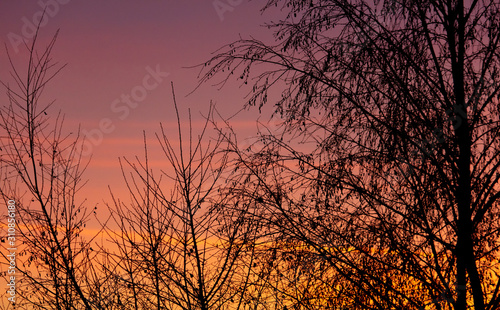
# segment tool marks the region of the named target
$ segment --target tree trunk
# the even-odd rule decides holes
[[[474,306],[476,310],[484,310],[484,301],[482,289],[475,261],[475,256],[473,244],[473,233],[471,202],[471,173],[470,171],[471,159],[472,132],[468,121],[468,114],[465,97],[464,68],[465,46],[465,27],[466,21],[464,15],[464,5],[463,0],[458,0],[456,7],[451,15],[448,32],[452,62],[452,72],[453,76],[455,100],[456,104],[454,108],[455,121],[454,126],[459,153],[458,161],[457,165],[458,169],[458,182],[457,191],[455,195],[458,211],[457,236],[456,256],[457,258],[457,303],[456,308],[462,310],[467,308],[467,293],[466,289],[467,281],[466,274],[468,273],[471,285],[474,302]],[[458,28],[454,28],[457,23]]]

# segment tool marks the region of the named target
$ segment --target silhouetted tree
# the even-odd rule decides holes
[[[234,76],[254,83],[248,105],[265,105],[274,87],[281,91],[281,97],[274,102],[276,114],[284,118],[283,133],[272,132],[260,135],[265,147],[247,156],[235,146],[232,151],[240,155],[241,176],[246,175],[244,185],[231,189],[247,199],[261,202],[252,215],[258,214],[277,241],[288,238],[290,243],[303,242],[325,257],[329,264],[356,292],[353,307],[372,309],[433,307],[437,309],[464,309],[473,304],[475,309],[496,309],[499,305],[498,265],[500,152],[499,139],[499,76],[500,6],[499,2],[474,0],[408,1],[314,0],[308,1],[268,0],[264,11],[279,5],[286,14],[285,18],[268,26],[275,30],[276,43],[269,45],[255,39],[241,39],[225,47],[203,66],[202,82],[228,71],[221,85]]]
[[[213,140],[206,138],[209,122],[208,117],[198,136],[193,133],[190,115],[187,138],[183,131],[174,95],[174,103],[178,126],[177,139],[173,141],[163,127],[156,137],[166,159],[161,171],[157,171],[150,166],[145,136],[144,159],[134,162],[124,159],[121,163],[128,190],[131,195],[131,203],[124,203],[122,199],[115,198],[109,209],[118,229],[107,231],[117,250],[108,252],[110,262],[110,272],[120,279],[121,285],[127,288],[121,297],[121,305],[128,309],[147,309],[153,307],[157,309],[226,309],[241,303],[247,269],[240,258],[243,253],[252,253],[251,248],[246,241],[255,230],[239,219],[237,213],[230,214],[231,225],[223,225],[230,218],[219,214],[233,201],[219,194],[219,189],[226,173],[228,154],[221,151],[222,136]],[[209,117],[213,111],[211,105]],[[131,168],[131,174],[125,173]]]
[[[0,196],[3,201],[13,200],[15,205],[16,269],[15,274],[7,272],[7,279],[14,274],[16,278],[16,307],[35,309],[91,309],[93,305],[89,296],[92,289],[86,272],[92,269],[92,253],[89,254],[90,239],[81,235],[89,217],[89,211],[84,205],[85,201],[78,199],[77,194],[83,185],[82,175],[85,166],[80,155],[80,139],[78,134],[68,134],[63,131],[63,117],[60,113],[54,117],[48,116],[50,104],[42,104],[41,95],[46,86],[62,68],[52,61],[51,54],[57,34],[41,52],[36,49],[38,33],[30,43],[25,45],[29,59],[25,71],[17,68],[10,57],[15,88],[4,82],[0,82],[6,89],[9,103],[1,107],[0,114],[0,175],[1,179]],[[11,251],[5,250],[13,246],[8,242],[2,244],[3,248],[1,255],[9,263],[8,255]],[[2,236],[2,243],[8,239]],[[5,226],[2,233],[7,234]]]

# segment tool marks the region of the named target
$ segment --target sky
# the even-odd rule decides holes
[[[185,123],[190,108],[195,129],[200,126],[212,100],[224,118],[228,118],[242,109],[249,89],[232,82],[220,90],[210,82],[191,92],[197,87],[199,68],[188,68],[206,62],[217,49],[238,39],[252,37],[267,41],[273,40],[269,30],[261,25],[280,15],[279,11],[259,12],[265,1],[231,0],[195,0],[185,1],[163,0],[42,0],[38,1],[16,0],[0,1],[0,39],[7,48],[15,64],[21,67],[27,62],[27,53],[23,49],[22,40],[30,42],[34,25],[40,18],[45,6],[48,17],[43,20],[38,41],[43,48],[59,29],[52,59],[66,66],[44,91],[44,102],[56,101],[47,113],[55,116],[59,110],[65,115],[65,128],[70,131],[79,128],[91,143],[87,153],[92,157],[84,177],[88,182],[82,192],[89,205],[96,204],[101,206],[110,199],[108,185],[117,194],[123,193],[124,185],[117,158],[124,156],[130,159],[143,153],[143,130],[145,130],[149,143],[154,144],[154,132],[158,132],[160,121],[170,132],[173,140],[176,136],[171,86],[173,82],[181,116]],[[255,134],[257,117],[268,121],[269,114],[251,110],[240,113],[230,121],[242,140]],[[13,82],[9,75],[10,67],[5,49],[0,49],[0,81]],[[154,153],[154,168],[161,168],[164,164],[159,153]],[[3,90],[0,94],[0,104],[7,105],[7,98]]]

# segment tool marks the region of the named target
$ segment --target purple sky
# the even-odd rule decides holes
[[[265,1],[232,0],[202,1],[149,0],[145,1],[129,0],[45,0],[37,1],[18,0],[0,2],[0,36],[8,48],[14,61],[22,66],[26,61],[26,54],[18,43],[20,38],[30,37],[32,19],[37,20],[46,4],[48,18],[40,33],[41,47],[60,29],[53,56],[55,61],[69,64],[48,87],[44,97],[47,101],[57,100],[51,111],[54,115],[59,109],[66,115],[66,128],[73,131],[80,123],[82,130],[97,139],[96,133],[102,121],[109,132],[103,133],[103,141],[92,146],[92,160],[85,177],[90,180],[85,191],[89,196],[91,203],[102,203],[102,199],[108,200],[107,184],[118,190],[122,184],[117,158],[121,156],[131,157],[142,154],[142,130],[146,130],[151,141],[161,122],[172,129],[175,124],[170,86],[172,80],[175,85],[177,100],[185,119],[189,107],[195,120],[201,122],[200,112],[205,113],[211,99],[215,101],[219,110],[227,117],[241,109],[248,89],[239,88],[239,84],[233,83],[219,91],[210,84],[204,84],[193,95],[185,96],[196,87],[198,70],[184,68],[202,63],[210,57],[210,53],[241,36],[270,40],[270,31],[260,25],[272,19],[271,12],[260,14],[259,10]],[[240,140],[255,131],[256,110],[239,115],[232,124],[243,132]],[[0,50],[0,80],[9,82],[9,67],[5,50]],[[130,106],[124,101],[127,95],[136,98]],[[4,91],[0,95],[1,105],[7,104],[6,97]],[[217,11],[216,4],[225,5],[226,11]]]

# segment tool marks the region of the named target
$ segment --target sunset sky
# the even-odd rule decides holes
[[[124,309],[319,309],[323,308],[388,309],[497,309],[500,304],[500,45],[500,1],[415,1],[177,0],[0,0],[0,183],[1,251],[0,280],[5,280],[0,298],[0,310],[25,308]],[[48,62],[43,56],[56,40]],[[40,81],[59,72],[47,85]],[[77,169],[80,152],[84,174]]]
[[[244,97],[250,89],[240,88],[238,83],[231,83],[221,90],[211,84],[203,84],[193,95],[186,96],[197,87],[199,69],[185,68],[205,62],[216,49],[239,38],[252,36],[269,42],[272,38],[268,29],[260,25],[276,17],[279,11],[259,13],[264,1],[208,0],[184,1],[162,0],[135,1],[129,0],[45,0],[35,1],[0,1],[0,35],[15,63],[22,67],[27,62],[27,54],[20,43],[23,38],[29,39],[33,30],[33,20],[37,21],[46,4],[48,17],[40,31],[39,48],[44,46],[60,28],[52,59],[68,66],[47,87],[44,98],[47,102],[55,100],[55,105],[48,111],[54,115],[60,110],[66,115],[66,130],[75,130],[81,125],[82,132],[94,137],[101,121],[107,122],[110,129],[108,133],[104,133],[102,143],[94,143],[92,150],[92,160],[85,176],[89,182],[83,194],[93,204],[103,205],[103,201],[109,201],[108,184],[118,193],[124,189],[117,158],[123,156],[130,158],[143,152],[142,130],[146,130],[150,143],[154,144],[153,132],[158,131],[160,122],[172,130],[171,138],[175,139],[175,122],[170,82],[174,82],[177,99],[183,119],[187,119],[187,108],[191,109],[195,125],[203,120],[199,113],[206,113],[210,101],[213,100],[224,117],[231,116],[243,107]],[[241,113],[231,121],[233,125],[241,134],[240,140],[254,133],[259,114],[253,110]],[[0,79],[7,83],[12,82],[6,51],[3,47],[0,53]],[[131,107],[124,102],[126,96],[140,98],[139,102]],[[0,95],[2,106],[8,102],[4,90]],[[269,115],[263,114],[260,119],[269,120]],[[161,160],[152,163],[156,166],[162,166]]]

